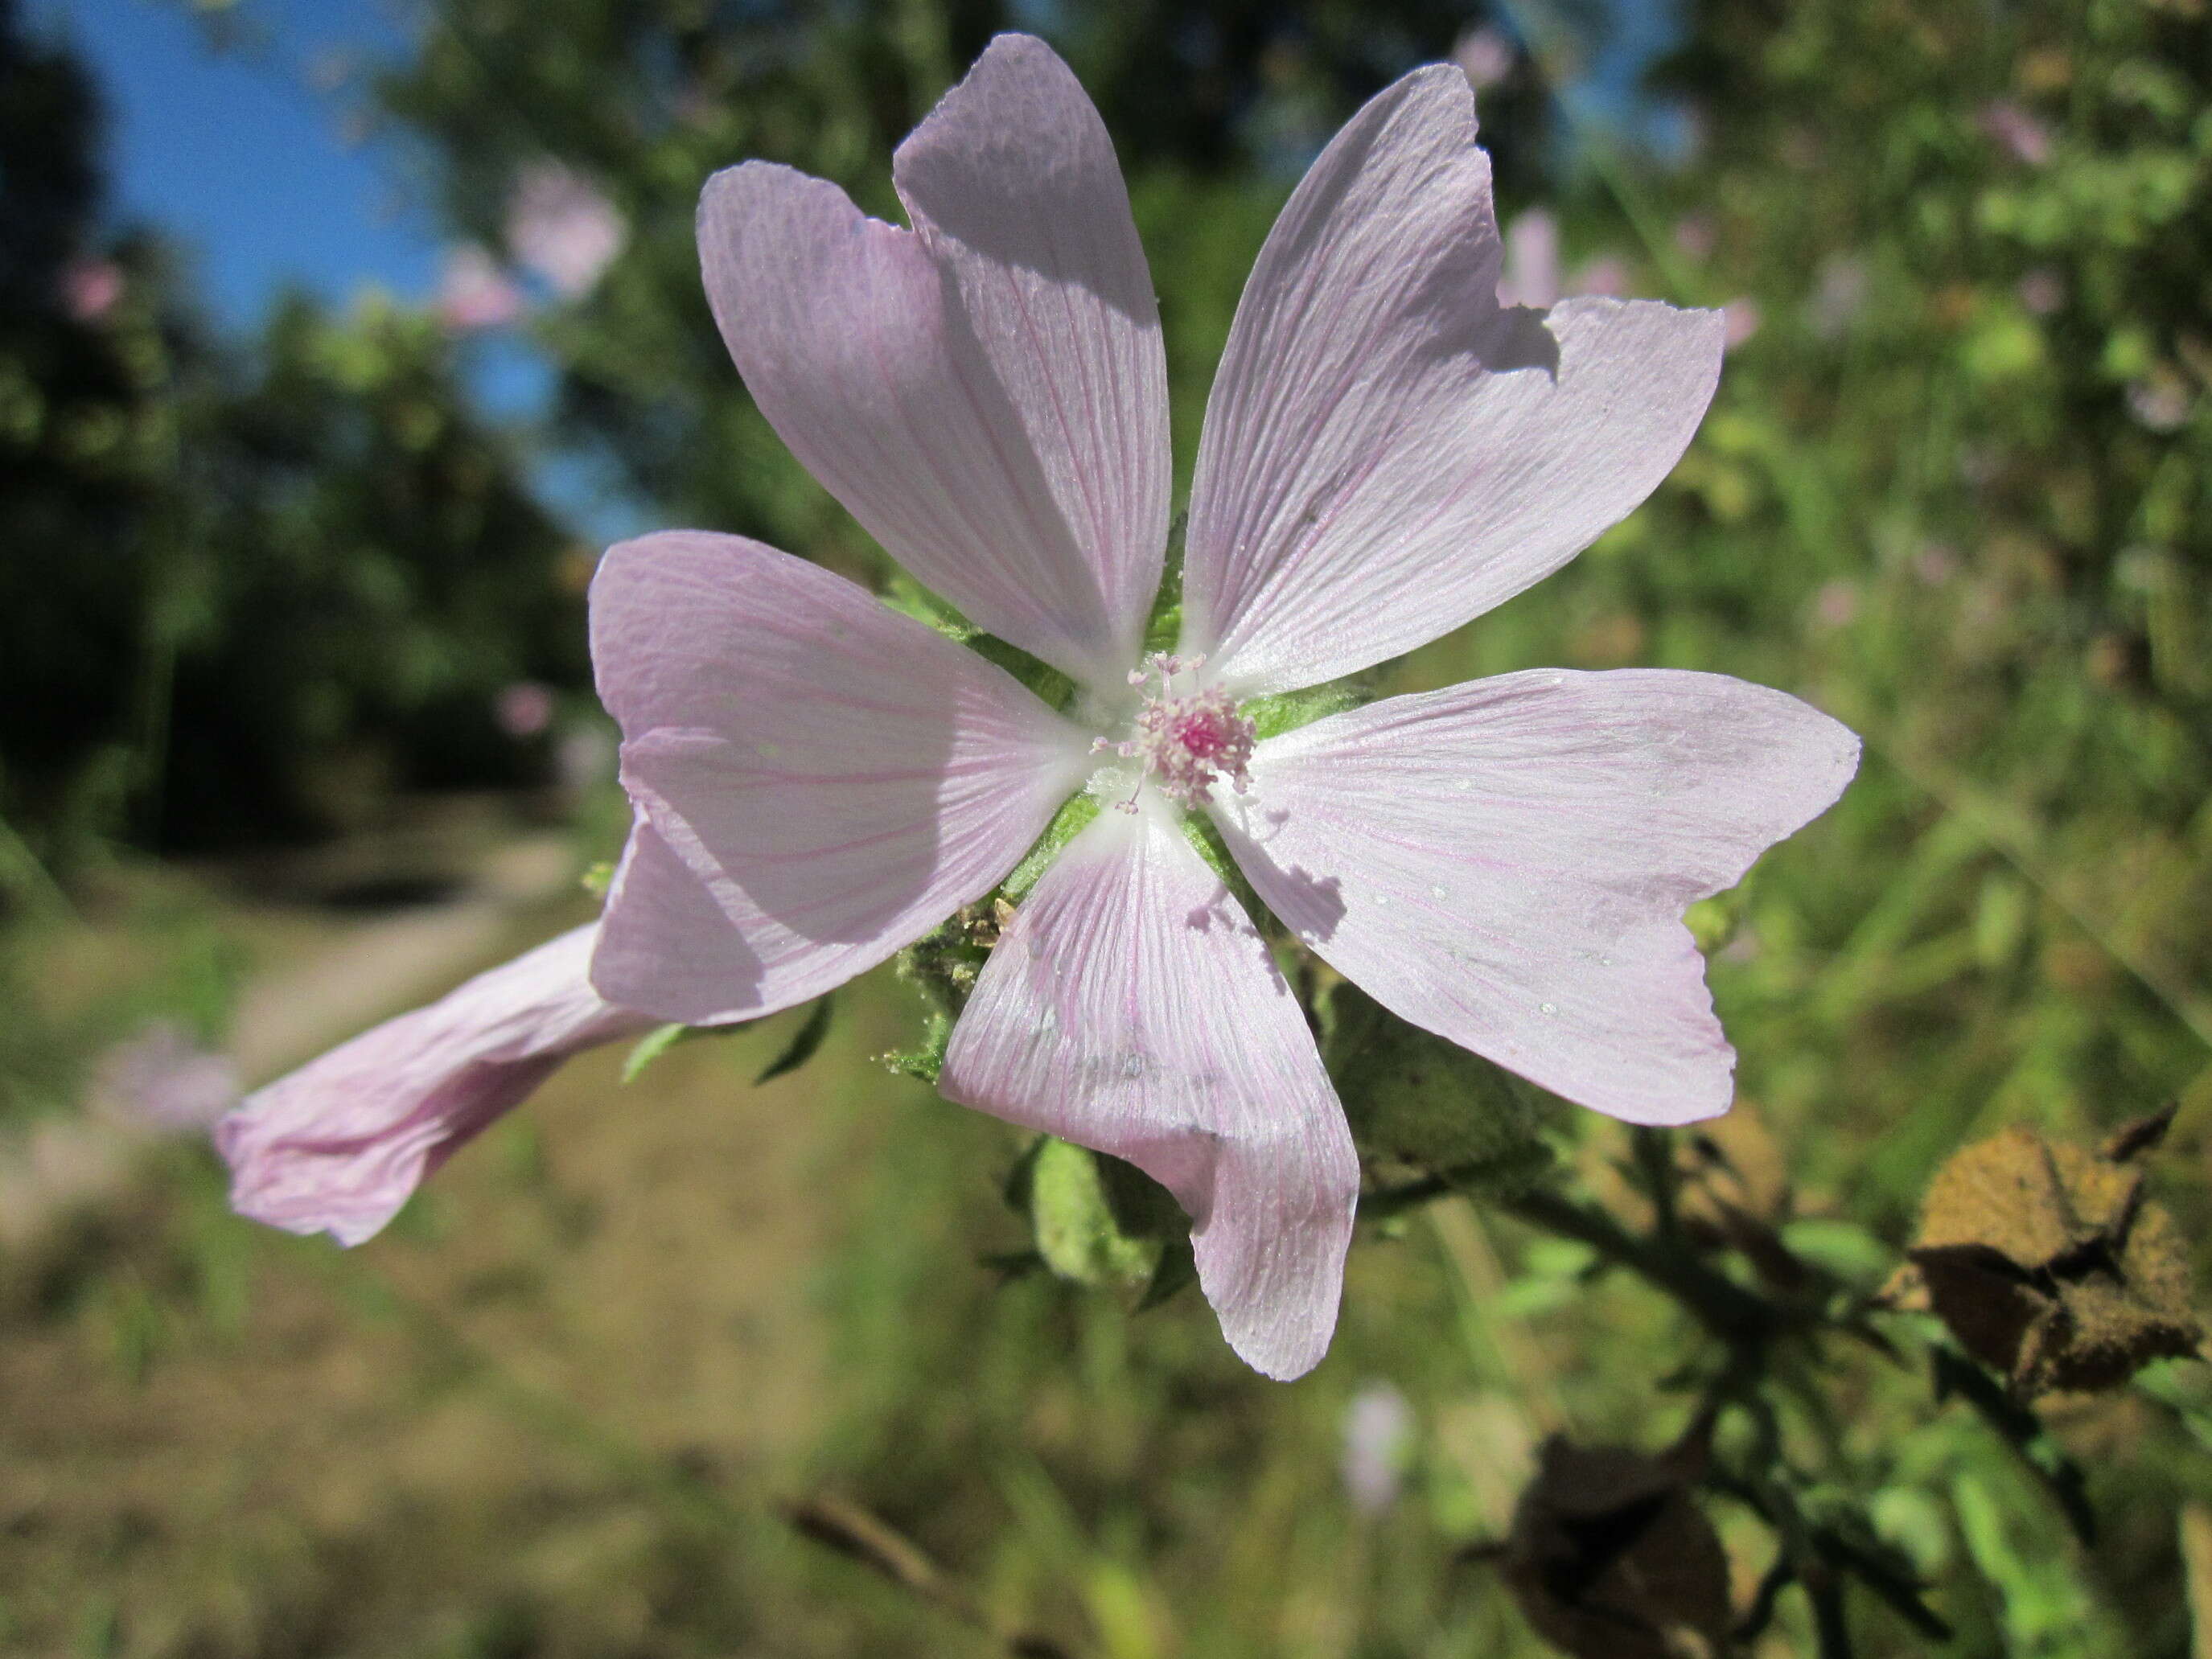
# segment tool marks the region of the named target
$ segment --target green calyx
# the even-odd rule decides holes
[[[1521,1191],[1545,1177],[1555,1160],[1547,1133],[1556,1115],[1552,1099],[1480,1056],[1401,1020],[1346,981],[1334,987],[1327,999],[1323,1055],[1364,1163],[1401,1165],[1425,1173],[1448,1176],[1456,1186],[1494,1192]]]

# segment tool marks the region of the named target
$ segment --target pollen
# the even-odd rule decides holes
[[[1143,777],[1179,804],[1190,807],[1210,803],[1212,788],[1226,777],[1239,793],[1249,788],[1248,767],[1255,740],[1253,723],[1239,714],[1228,691],[1218,685],[1200,689],[1194,683],[1204,657],[1182,658],[1159,652],[1128,675],[1130,685],[1146,689],[1146,699],[1132,723],[1130,738],[1117,742],[1101,738],[1093,750],[1112,751],[1142,765]],[[1134,796],[1121,804],[1123,810],[1135,811]]]

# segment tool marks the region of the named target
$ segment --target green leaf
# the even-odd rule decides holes
[[[795,1071],[807,1063],[818,1050],[830,1027],[835,1001],[834,994],[826,994],[816,1001],[809,1016],[777,1057],[754,1079],[755,1087]]]

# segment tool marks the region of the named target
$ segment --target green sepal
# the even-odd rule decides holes
[[[834,1011],[835,994],[825,994],[816,1001],[809,1015],[777,1057],[754,1079],[756,1087],[803,1067],[819,1049],[830,1029]]]
[[[624,1061],[621,1073],[621,1082],[625,1085],[632,1083],[653,1062],[674,1046],[699,1034],[699,1029],[678,1023],[661,1025],[650,1031],[633,1047]]]
[[[941,1010],[933,1010],[928,1017],[921,1042],[915,1049],[890,1052],[881,1056],[883,1063],[895,1074],[908,1076],[935,1088],[939,1078],[951,1029],[951,1018]]]
[[[620,1081],[625,1085],[634,1082],[645,1070],[675,1046],[697,1039],[726,1036],[748,1030],[755,1022],[744,1021],[714,1025],[668,1024],[657,1027],[637,1042],[625,1059]]]
[[[1556,1102],[1486,1060],[1399,1018],[1347,981],[1334,986],[1328,998],[1323,1054],[1364,1161],[1405,1165],[1450,1177],[1454,1186],[1500,1193],[1523,1190],[1544,1179],[1556,1160],[1547,1133],[1557,1116]]]
[[[1054,1138],[1044,1137],[1028,1160],[1025,1177],[1029,1209],[1038,1254],[1056,1275],[1092,1287],[1146,1291],[1158,1281],[1166,1243],[1182,1214],[1166,1191],[1131,1164]]]

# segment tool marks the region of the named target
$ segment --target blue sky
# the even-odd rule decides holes
[[[400,0],[252,0],[238,9],[253,31],[244,49],[216,52],[185,0],[24,0],[33,28],[66,39],[97,75],[106,106],[111,203],[118,219],[148,221],[169,234],[191,259],[205,302],[230,330],[249,331],[282,288],[301,284],[339,306],[369,284],[419,302],[434,291],[441,248],[424,179],[410,174],[405,149],[389,139],[365,142],[349,131],[366,65],[405,49]],[[1669,0],[1609,0],[1616,24],[1607,51],[1589,68],[1577,104],[1600,111],[1621,109],[1639,64],[1671,33]],[[478,400],[496,414],[527,419],[541,412],[550,387],[550,371],[521,336],[497,335],[470,343],[467,357]],[[641,527],[634,509],[611,496],[574,460],[540,469],[540,491],[587,532],[603,540]]]
[[[297,281],[342,301],[366,280],[419,299],[435,285],[439,243],[419,191],[410,192],[392,149],[349,143],[343,131],[349,95],[327,85],[332,68],[399,49],[404,40],[386,11],[367,0],[258,0],[249,12],[270,24],[264,45],[230,54],[209,52],[202,29],[176,0],[32,0],[26,9],[35,27],[66,38],[97,73],[106,106],[112,199],[121,216],[150,221],[178,234],[195,258],[205,298],[226,324],[250,325],[278,287]]]

